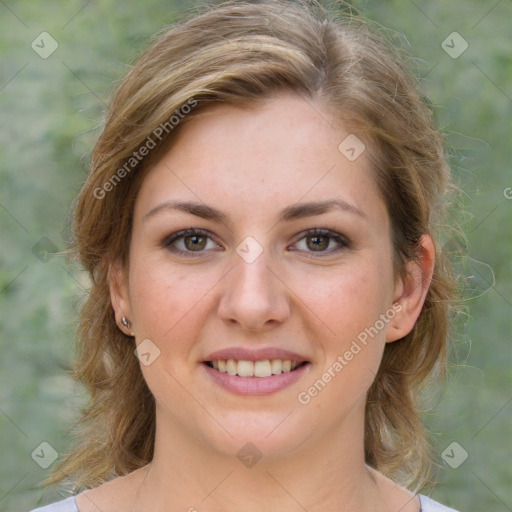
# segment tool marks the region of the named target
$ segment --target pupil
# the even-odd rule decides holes
[[[202,236],[194,235],[192,235],[185,238],[185,246],[190,250],[194,250],[203,249],[205,245],[206,239],[206,237]]]
[[[314,236],[310,238],[310,239],[312,243],[309,247],[310,249],[317,250],[323,250],[327,248],[329,243],[327,239],[329,238],[324,235],[320,235],[322,236]]]

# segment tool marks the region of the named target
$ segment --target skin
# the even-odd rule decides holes
[[[434,249],[431,238],[422,238],[423,255],[418,262],[409,264],[409,278],[398,280],[393,274],[390,220],[369,168],[365,151],[352,163],[337,148],[350,131],[335,124],[324,104],[289,94],[277,96],[250,110],[224,105],[214,106],[182,126],[175,143],[144,179],[136,202],[128,268],[115,261],[112,266],[111,295],[118,325],[125,333],[135,332],[137,345],[148,338],[160,349],[160,356],[141,370],[156,400],[157,431],[154,460],[144,468],[77,496],[80,510],[224,511],[309,510],[419,512],[419,499],[364,464],[363,445],[365,397],[380,364],[385,344],[399,339],[410,332],[421,310],[433,271]],[[212,351],[235,346],[254,348],[274,346],[300,353],[311,363],[298,382],[269,396],[238,396],[216,385],[201,364]],[[308,404],[298,403],[297,394],[308,389],[349,347],[357,336],[396,304],[402,309]],[[362,213],[335,208],[323,213],[279,223],[279,212],[288,205],[341,198]],[[172,233],[188,228],[207,230],[212,237],[202,249],[181,256],[162,244]],[[227,214],[224,222],[203,219],[189,213],[166,208],[145,217],[156,206],[169,200],[192,201],[215,207]],[[332,230],[350,241],[347,245],[338,245],[335,240],[321,237],[328,249],[319,251],[305,232],[316,227]],[[253,263],[246,263],[235,250],[248,235],[254,238],[264,251]],[[264,455],[252,468],[245,467],[235,455],[249,441]],[[120,321],[124,315],[132,324],[127,330]],[[183,239],[173,245],[186,251]]]

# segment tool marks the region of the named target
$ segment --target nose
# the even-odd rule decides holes
[[[224,287],[218,308],[218,314],[220,318],[229,323],[236,324],[244,330],[256,332],[264,332],[279,325],[290,316],[290,303],[286,286],[271,269],[270,262],[264,253],[255,261],[248,263],[237,255],[233,270],[228,275],[224,283]]]

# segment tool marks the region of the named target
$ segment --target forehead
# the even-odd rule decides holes
[[[198,115],[190,119],[181,127],[171,147],[148,173],[142,185],[136,205],[136,214],[142,214],[157,203],[173,199],[191,200],[212,204],[223,210],[233,207],[238,215],[258,215],[271,212],[300,201],[315,201],[339,197],[378,217],[386,212],[370,170],[362,142],[337,122],[328,107],[315,100],[289,94],[272,98],[250,108],[244,108],[224,104],[206,108]]]

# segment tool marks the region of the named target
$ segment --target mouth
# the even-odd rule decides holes
[[[287,350],[274,346],[255,348],[244,346],[223,348],[207,355],[200,366],[204,369],[211,381],[225,390],[233,394],[245,396],[264,396],[279,392],[291,386],[309,374],[312,363],[309,359],[299,353]]]
[[[247,378],[267,378],[276,375],[280,375],[286,373],[291,373],[308,364],[308,361],[296,361],[288,359],[268,359],[255,361],[240,359],[241,360],[231,359],[216,359],[218,360],[206,361],[203,364],[220,373],[225,373],[229,375]]]

